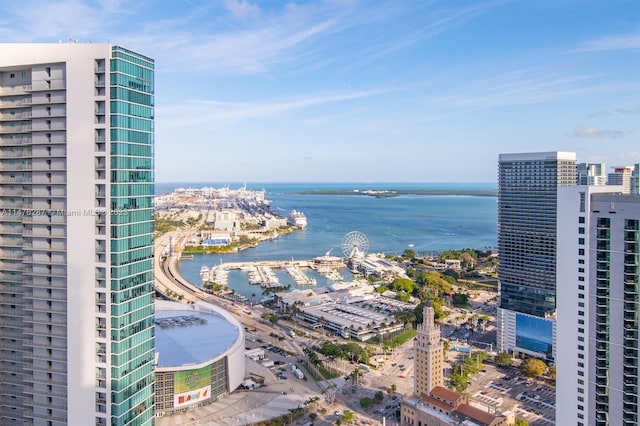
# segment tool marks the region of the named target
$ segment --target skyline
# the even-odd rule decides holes
[[[515,1],[456,2],[368,1],[330,0],[295,3],[231,0],[211,2],[192,0],[143,2],[133,5],[124,1],[53,0],[0,4],[0,38],[6,42],[108,42],[148,54],[156,59],[156,182],[494,182],[499,152],[576,151],[579,162],[604,162],[608,168],[640,162],[640,79],[637,72],[640,61],[640,5],[632,1],[549,1],[523,4]]]

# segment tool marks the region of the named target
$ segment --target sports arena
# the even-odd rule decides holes
[[[237,388],[243,380],[245,371],[243,326],[232,314],[218,307],[202,302],[187,304],[157,300],[155,318],[156,371],[155,398],[156,416],[164,416],[182,412],[211,403]]]

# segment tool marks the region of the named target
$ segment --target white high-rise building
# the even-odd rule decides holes
[[[624,194],[621,186],[580,186],[560,189],[558,201],[558,244],[557,275],[558,283],[557,338],[556,425],[595,426],[616,425],[637,426],[639,421],[638,331],[640,311],[638,305],[639,292],[640,230],[640,195]]]
[[[154,417],[153,196],[153,162],[154,124],[153,115],[154,60],[121,47],[101,44],[0,44],[0,366],[0,425],[151,425]]]

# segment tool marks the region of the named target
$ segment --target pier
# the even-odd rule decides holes
[[[244,262],[236,262],[222,263],[211,268],[209,276],[210,281],[225,285],[228,271],[233,270],[240,270],[247,273],[249,283],[267,288],[280,286],[277,276],[274,274],[273,269],[285,270],[291,277],[296,284],[300,286],[311,286],[316,285],[316,280],[307,276],[302,270],[302,268],[312,268],[333,281],[342,281],[343,279],[339,272],[326,267],[319,267],[310,260],[288,260],[286,261],[266,261]],[[217,278],[225,282],[219,282],[215,279]]]

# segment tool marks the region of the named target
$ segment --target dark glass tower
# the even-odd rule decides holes
[[[549,334],[550,324],[536,324],[536,319],[518,318],[523,327],[530,329],[518,335],[515,312],[529,316],[551,319],[555,317],[556,301],[556,254],[557,198],[558,187],[576,185],[576,153],[552,152],[543,153],[503,154],[499,157],[498,218],[498,240],[500,292],[500,310],[498,317],[498,349],[508,351],[514,350],[519,343],[529,339],[537,333]],[[522,344],[522,349],[544,353],[547,349],[536,349],[533,344]],[[551,343],[552,336],[546,336],[543,341]]]

